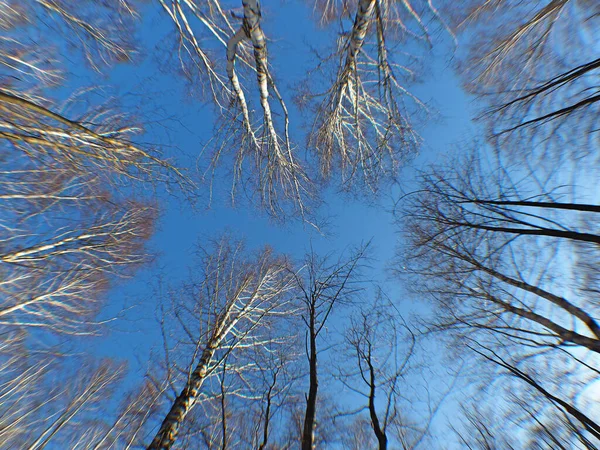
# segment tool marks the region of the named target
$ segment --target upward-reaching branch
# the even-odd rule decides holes
[[[213,252],[205,256],[202,278],[198,286],[192,287],[192,299],[180,298],[175,299],[175,314],[194,349],[188,375],[184,381],[184,386],[172,403],[148,449],[166,449],[171,448],[187,415],[191,412],[200,395],[203,386],[209,376],[232,354],[245,346],[262,345],[261,340],[256,338],[264,321],[271,315],[284,313],[287,302],[287,293],[292,287],[290,272],[282,261],[274,259],[268,251],[263,252],[255,261],[243,259],[241,244],[231,244],[224,240],[215,247]],[[195,337],[187,330],[200,329],[199,335]],[[228,362],[228,371],[237,370]],[[181,317],[181,311],[187,315]]]

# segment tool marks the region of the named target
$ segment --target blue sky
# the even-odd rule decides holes
[[[392,216],[393,201],[401,191],[411,191],[416,168],[424,168],[426,164],[444,158],[453,143],[468,138],[472,126],[468,117],[474,107],[461,89],[451,66],[452,43],[448,36],[440,31],[437,48],[431,55],[420,83],[411,86],[411,92],[431,106],[436,120],[419,130],[424,141],[421,152],[402,172],[402,185],[383,188],[379,199],[357,200],[329,189],[324,197],[325,205],[320,211],[321,217],[328,217],[328,225],[321,234],[300,221],[276,224],[259,211],[246,205],[231,208],[227,195],[230,181],[223,170],[215,183],[216,198],[208,208],[206,198],[201,198],[194,210],[176,198],[161,194],[161,217],[149,247],[158,254],[153,264],[137,274],[134,279],[124,282],[110,294],[111,307],[104,313],[108,316],[119,310],[123,304],[136,306],[125,315],[130,320],[134,320],[139,331],[130,332],[128,322],[117,322],[114,330],[103,342],[92,341],[109,356],[118,348],[120,353],[126,349],[132,364],[130,378],[141,375],[148,352],[162,343],[155,321],[157,269],[164,279],[174,283],[187,273],[195,244],[228,231],[239,237],[245,238],[250,248],[258,248],[267,244],[294,258],[301,258],[311,245],[321,253],[337,252],[372,240],[372,276],[380,281],[388,279],[385,271],[394,255],[396,240],[401,239]],[[214,116],[212,106],[198,98],[190,97],[183,77],[177,77],[177,67],[165,68],[156,55],[156,48],[164,45],[167,35],[172,32],[171,25],[155,2],[144,6],[139,42],[143,51],[141,63],[116,66],[106,77],[107,94],[124,98],[127,103],[141,108],[141,120],[151,123],[142,140],[166,144],[160,150],[184,164],[194,164],[213,130]],[[316,29],[310,9],[300,2],[275,2],[263,6],[263,28],[270,38],[269,49],[273,71],[288,104],[292,105],[291,92],[287,88],[303,77],[312,57],[307,46],[329,43],[334,34],[331,30]],[[302,127],[303,119],[292,106],[292,135],[301,150],[304,137]],[[405,295],[400,281],[389,281],[387,288],[391,295]],[[306,29],[316,30],[317,42],[309,42]]]

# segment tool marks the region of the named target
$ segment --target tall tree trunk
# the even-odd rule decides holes
[[[178,434],[181,424],[193,406],[197,398],[200,389],[206,377],[209,365],[215,350],[214,346],[208,345],[204,350],[201,359],[188,381],[186,385],[173,403],[171,408],[167,415],[163,421],[159,430],[151,443],[147,448],[149,450],[167,450],[171,448]]]
[[[371,356],[369,352],[368,360],[369,374],[369,402],[368,407],[373,430],[378,441],[379,450],[387,450],[387,437],[385,431],[381,427],[375,407],[375,370],[371,361]]]
[[[363,45],[367,33],[369,22],[373,14],[376,0],[360,0],[348,44],[348,49],[345,62],[338,78],[339,85],[337,95],[338,102],[335,102],[336,109],[340,104],[348,85],[348,81],[353,69],[356,65],[356,59]]]
[[[310,372],[309,391],[306,401],[307,401],[302,439],[302,450],[312,450],[314,439],[314,430],[316,411],[316,406],[318,387],[317,360],[316,335],[315,332],[315,321],[314,314],[311,314],[310,323],[310,347],[309,368]]]

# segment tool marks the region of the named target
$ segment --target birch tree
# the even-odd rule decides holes
[[[232,14],[222,6],[220,0],[213,0],[203,5],[190,1],[159,1],[174,25],[177,38],[180,63],[186,73],[190,73],[195,81],[206,80],[206,90],[214,102],[221,117],[209,169],[213,170],[226,154],[233,153],[232,159],[233,175],[232,200],[241,187],[248,186],[250,197],[257,197],[257,203],[273,217],[284,217],[289,208],[303,216],[306,211],[305,203],[309,201],[312,194],[309,181],[299,160],[295,147],[290,138],[288,109],[270,71],[267,50],[267,39],[261,25],[261,9],[259,0],[243,0],[241,12]],[[256,78],[256,83],[250,91],[258,94],[263,117],[257,121],[239,75],[241,70],[250,71]],[[213,38],[213,43],[201,43],[197,33],[205,33]],[[277,123],[274,116],[275,106],[282,115],[282,123]],[[251,53],[248,43],[254,48]]]
[[[539,158],[540,165],[550,161],[570,165],[581,158],[595,153],[597,149],[593,137],[597,129],[598,95],[598,62],[595,44],[600,10],[595,2],[571,0],[526,2],[515,1],[499,2],[468,1],[463,8],[455,8],[450,2],[445,9],[459,35],[468,36],[460,66],[466,87],[481,98],[486,108],[482,116],[488,128],[488,133],[499,150],[521,159],[524,154],[518,150],[527,144],[529,160]],[[582,164],[579,169],[588,169]]]
[[[169,369],[170,384],[178,383],[183,385],[176,397],[170,402],[169,409],[148,448],[171,448],[185,420],[197,403],[202,402],[208,393],[205,388],[211,380],[217,377],[226,361],[228,376],[243,377],[244,370],[250,370],[252,366],[245,366],[242,358],[236,359],[237,355],[247,349],[267,345],[263,328],[269,318],[284,314],[290,306],[289,292],[294,286],[290,271],[283,260],[275,258],[269,250],[265,250],[255,258],[244,255],[241,243],[229,242],[224,238],[210,251],[203,252],[201,273],[198,282],[186,286],[183,291],[173,293],[172,314],[182,334],[168,333],[176,337],[174,344],[188,350],[188,363],[181,366],[169,356],[172,365]]]
[[[420,142],[409,115],[426,110],[423,103],[409,93],[408,83],[416,78],[417,56],[412,57],[410,51],[397,51],[397,59],[391,54],[397,45],[425,48],[432,46],[427,23],[433,20],[447,29],[432,1],[398,2],[373,0],[350,2],[333,0],[314,3],[316,22],[324,26],[338,21],[343,24],[342,36],[331,56],[324,57],[297,95],[300,105],[310,105],[312,125],[306,140],[310,149],[314,150],[324,179],[335,178],[336,184],[345,189],[364,192],[376,192],[383,183],[397,179],[397,170],[403,162],[415,154]],[[290,112],[269,65],[267,51],[268,37],[262,27],[263,12],[257,0],[243,0],[238,8],[228,10],[225,2],[214,0],[204,4],[187,0],[181,2],[160,0],[163,9],[173,23],[179,65],[193,85],[213,100],[218,117],[215,136],[207,145],[213,153],[207,171],[212,179],[215,167],[222,159],[233,169],[232,201],[240,188],[246,188],[250,197],[257,200],[271,216],[280,218],[299,213],[306,220],[310,220],[315,198],[319,195],[317,177],[308,168],[312,167],[312,157],[302,159],[292,137],[294,127],[290,120]],[[253,96],[260,104],[261,119],[255,120],[252,105]],[[243,83],[246,78],[255,78],[257,83]],[[332,80],[326,78],[330,72],[335,74]],[[315,87],[328,86],[323,92]]]
[[[64,82],[59,61],[41,59],[47,50],[25,37],[26,28],[35,22],[53,24],[47,28],[40,26],[38,32],[47,35],[49,47],[64,32],[79,43],[83,54],[94,67],[129,58],[132,50],[127,43],[127,17],[134,13],[125,1],[115,2],[115,11],[109,10],[107,22],[91,4],[74,12],[71,3],[41,0],[21,5],[5,1],[0,10],[8,44],[2,51],[2,87],[0,91],[0,158],[8,163],[0,173],[0,240],[2,325],[41,328],[76,334],[82,332],[97,311],[96,303],[113,275],[127,276],[128,269],[146,261],[142,245],[149,236],[155,214],[153,205],[130,201],[121,189],[135,187],[138,182],[189,185],[187,180],[175,167],[132,142],[132,136],[141,131],[125,114],[108,106],[91,107],[84,92],[76,94],[63,104],[46,97],[45,88]],[[97,13],[97,23],[87,19]]]
[[[390,42],[431,45],[429,31],[425,23],[432,18],[440,18],[432,2],[417,3],[409,1],[397,2],[370,0],[348,2],[332,0],[317,2],[316,7],[321,23],[340,22],[351,24],[350,29],[342,29],[342,36],[333,54],[320,63],[324,65],[331,61],[335,75],[328,89],[321,93],[309,85],[315,81],[309,80],[306,87],[307,96],[315,96],[321,100],[314,112],[314,120],[308,141],[319,157],[321,172],[326,179],[339,171],[342,187],[348,189],[354,185],[376,192],[383,181],[395,180],[400,164],[417,152],[420,140],[410,118],[411,106],[425,109],[424,105],[408,91],[407,82],[417,77],[415,67],[393,59]]]
[[[0,1],[0,117],[0,240],[0,327],[2,331],[2,357],[8,363],[0,375],[3,388],[3,442],[35,449],[55,445],[66,448],[93,448],[105,429],[103,421],[90,418],[98,400],[108,398],[111,386],[117,384],[122,368],[109,362],[82,364],[79,372],[71,370],[68,353],[78,336],[99,334],[103,328],[98,315],[105,303],[107,290],[149,259],[144,245],[152,231],[157,207],[141,189],[192,188],[190,181],[155,150],[135,142],[143,129],[116,101],[98,102],[96,85],[69,92],[69,78],[81,67],[69,66],[64,55],[67,48],[72,51],[72,56],[99,74],[112,64],[132,60],[135,12],[130,2],[123,0],[105,2],[36,0],[30,2]],[[56,386],[55,379],[64,379],[64,386]],[[18,355],[22,362],[13,365],[14,355]]]
[[[41,449],[52,446],[93,449],[95,442],[106,430],[102,417],[106,404],[100,400],[110,398],[112,389],[121,381],[123,366],[104,359],[98,363],[87,358],[79,357],[75,368],[70,367],[73,363],[73,356],[54,354],[50,356],[40,351],[30,351],[22,344],[19,354],[7,359],[6,350],[15,351],[14,346],[25,342],[3,343],[2,354],[4,365],[2,371],[0,418],[2,429],[0,433],[0,445],[7,448],[22,448]],[[62,384],[56,384],[56,376],[59,372],[64,376]]]
[[[184,448],[219,449],[229,448],[244,449],[269,449],[293,447],[298,441],[288,442],[281,430],[287,425],[289,404],[297,397],[297,384],[301,381],[300,366],[298,359],[296,341],[288,336],[286,330],[288,326],[294,326],[293,322],[280,322],[268,325],[272,328],[279,328],[269,330],[264,345],[252,347],[237,356],[234,364],[228,359],[220,366],[212,381],[204,386],[205,395],[197,410],[188,416],[176,444]],[[278,337],[272,336],[272,331],[278,332]],[[242,361],[244,369],[240,376]]]

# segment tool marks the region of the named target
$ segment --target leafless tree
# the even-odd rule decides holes
[[[156,187],[192,187],[188,179],[157,151],[134,142],[142,130],[137,121],[111,100],[98,105],[95,86],[60,95],[69,99],[58,101],[50,88],[67,85],[70,69],[62,58],[62,48],[73,48],[98,73],[109,65],[133,58],[132,24],[136,14],[130,2],[123,0],[101,2],[49,0],[20,1],[0,1],[0,26],[2,30],[0,57],[0,200],[0,326],[4,366],[0,379],[4,390],[2,442],[34,449],[54,445],[63,448],[93,448],[107,428],[101,417],[98,399],[109,399],[110,386],[116,385],[123,368],[110,362],[81,362],[79,371],[70,370],[75,356],[62,353],[80,336],[99,333],[98,313],[103,307],[108,288],[149,260],[144,246],[153,229],[156,207],[146,192]],[[22,361],[12,364],[16,354]],[[58,387],[54,380],[65,380]]]
[[[104,431],[98,424],[97,415],[102,412],[99,403],[110,395],[110,390],[120,379],[123,370],[108,361],[101,361],[95,369],[82,363],[78,374],[68,378],[69,382],[66,386],[49,390],[48,400],[52,399],[56,400],[49,403],[50,410],[44,414],[44,421],[35,423],[36,430],[34,436],[27,445],[28,448],[43,449],[51,443],[65,446],[71,448],[91,448],[94,442]]]
[[[358,416],[349,424],[347,432],[342,439],[343,447],[349,450],[359,450],[367,448],[377,448],[377,440],[374,436],[371,421],[363,416]]]
[[[484,117],[496,154],[494,161],[466,156],[422,175],[422,190],[407,197],[407,209],[409,269],[421,275],[424,289],[436,300],[435,330],[458,330],[458,335],[490,351],[493,356],[479,352],[480,360],[493,361],[521,381],[519,393],[530,389],[540,406],[580,398],[572,406],[585,415],[593,412],[583,399],[587,388],[598,379],[598,341],[597,307],[588,292],[596,287],[598,231],[593,219],[599,211],[586,178],[595,176],[596,143],[593,138],[597,125],[597,55],[587,51],[586,32],[598,22],[598,10],[588,2],[568,1],[528,2],[468,2],[466,9],[447,8],[457,28],[468,32],[470,44],[462,68],[466,86],[490,107]],[[535,443],[548,439],[567,447],[590,437],[590,431],[577,419],[568,440],[555,438],[560,434],[547,427],[549,408],[540,409],[525,428]],[[484,440],[477,443],[481,448],[494,447]]]
[[[572,399],[566,399],[559,394],[557,395],[550,393],[536,377],[526,372],[517,365],[505,359],[494,351],[482,345],[474,344],[471,349],[487,360],[499,366],[507,371],[507,373],[527,384],[537,395],[563,412],[567,421],[577,432],[577,437],[584,437],[590,444],[593,442],[600,444],[600,425],[579,408]],[[553,434],[542,421],[544,418],[532,417],[542,429],[542,432],[549,437],[556,439]]]
[[[290,306],[290,292],[294,286],[290,270],[284,260],[274,258],[271,251],[265,250],[254,259],[244,255],[242,244],[223,239],[210,251],[202,251],[202,267],[197,281],[187,285],[182,290],[171,293],[172,302],[171,313],[180,330],[167,333],[168,383],[172,386],[183,382],[183,387],[174,400],[149,448],[171,448],[185,419],[203,394],[203,387],[211,377],[218,377],[221,369],[226,375],[236,377],[243,383],[244,371],[252,369],[251,365],[246,365],[243,358],[236,359],[237,354],[245,350],[274,343],[261,331],[268,319],[286,313]],[[182,365],[173,357],[172,350],[188,349],[188,362]],[[227,369],[222,367],[227,361]]]
[[[432,19],[446,26],[431,0],[417,2],[380,0],[342,1],[316,1],[317,20],[322,24],[339,21],[352,27],[345,29],[333,55],[324,59],[317,69],[336,73],[326,92],[317,92],[315,85],[325,84],[313,77],[305,83],[299,98],[315,107],[314,122],[308,137],[309,146],[316,149],[322,174],[326,179],[340,168],[341,185],[347,189],[360,184],[367,192],[376,191],[383,180],[395,180],[399,164],[416,153],[420,141],[408,117],[412,110],[425,111],[424,105],[407,91],[407,82],[415,78],[415,57],[403,64],[391,57],[396,44],[431,46],[428,22]],[[267,39],[261,25],[261,7],[257,0],[243,0],[241,9],[227,10],[222,1],[214,0],[201,4],[188,0],[182,2],[161,0],[161,5],[174,24],[179,63],[185,74],[211,98],[222,117],[218,122],[216,135],[209,144],[214,150],[208,173],[214,177],[214,169],[221,160],[231,161],[233,176],[232,198],[240,187],[247,186],[271,216],[283,217],[290,206],[305,219],[310,220],[311,203],[315,196],[314,185],[304,167],[310,164],[302,164],[290,137],[290,114],[268,65]],[[262,120],[254,120],[250,93],[256,93],[261,106]],[[257,85],[250,89],[243,86],[244,75],[256,76]],[[252,43],[252,51],[245,43]],[[406,50],[398,54],[411,54]]]
[[[102,424],[97,426],[95,436],[85,448],[96,450],[103,449],[128,449],[141,447],[145,431],[150,418],[154,417],[158,412],[160,404],[160,399],[164,393],[163,390],[157,390],[154,384],[146,380],[136,389],[132,389],[130,393],[122,397],[117,413],[106,414],[106,419]]]
[[[1,157],[29,163],[28,169],[71,171],[77,185],[89,174],[101,177],[104,182],[115,185],[127,180],[142,180],[146,182],[176,184],[190,187],[190,181],[167,160],[160,158],[155,150],[147,149],[133,143],[134,136],[142,131],[141,126],[113,102],[97,105],[89,101],[97,88],[91,86],[72,93],[69,100],[59,102],[50,97],[46,88],[67,83],[68,69],[53,50],[54,46],[70,44],[98,71],[104,66],[131,59],[133,52],[133,21],[136,16],[132,3],[126,0],[112,0],[99,4],[95,2],[76,3],[65,0],[36,0],[25,3],[6,0],[0,9],[0,23],[7,35],[1,39],[7,43],[0,52],[0,109],[2,116],[0,123]],[[41,36],[38,41],[27,38],[27,28],[34,25]]]
[[[525,374],[544,366],[540,385],[548,384],[547,393],[559,388],[567,396],[585,398],[585,391],[598,377],[599,328],[597,322],[598,310],[588,290],[593,290],[597,265],[598,235],[594,217],[599,211],[598,206],[579,200],[575,192],[567,191],[571,199],[564,201],[565,187],[551,189],[551,179],[543,183],[543,174],[508,168],[499,162],[483,162],[476,158],[461,158],[447,168],[436,168],[422,176],[422,189],[407,197],[404,212],[408,239],[406,264],[418,277],[419,289],[431,295],[435,306],[434,330],[454,330],[458,336],[499,352],[508,352],[517,363],[525,365],[519,369]]]
[[[0,108],[3,113],[3,120],[0,124],[0,135],[5,141],[7,150],[17,155],[23,154],[40,169],[59,165],[71,170],[80,177],[94,171],[109,175],[105,179],[114,184],[124,179],[152,182],[180,182],[184,185],[189,182],[178,170],[166,161],[160,159],[143,149],[131,143],[129,136],[141,131],[140,127],[128,123],[124,114],[113,112],[106,107],[88,111],[76,121],[69,119],[59,112],[54,111],[43,105],[49,101],[40,96],[33,97],[3,88],[0,92]],[[93,127],[83,125],[88,123],[97,124]]]
[[[390,300],[379,290],[375,301],[368,303],[353,316],[345,338],[346,354],[336,377],[349,389],[359,395],[358,407],[341,415],[363,417],[364,411],[368,414],[370,431],[375,438],[379,449],[393,448],[398,444],[404,449],[418,449],[424,442],[435,414],[446,394],[441,395],[439,399],[431,398],[429,386],[417,386],[423,369],[415,361],[417,336],[400,315]],[[424,405],[425,411],[418,410]],[[424,396],[420,388],[427,392]],[[422,401],[425,396],[428,400]]]
[[[388,425],[397,418],[403,412],[398,410],[397,395],[401,390],[402,378],[405,373],[414,348],[415,338],[413,333],[405,357],[398,359],[398,342],[400,331],[397,327],[392,314],[376,306],[372,309],[364,310],[353,319],[346,337],[346,342],[355,359],[351,367],[346,370],[342,369],[340,375],[342,382],[352,390],[359,393],[366,401],[366,406],[370,419],[371,429],[377,440],[379,449],[387,449],[389,440],[388,435]],[[376,396],[385,398],[382,412],[378,411]],[[391,373],[385,373],[389,362],[392,366]],[[384,342],[389,339],[391,343],[390,349]],[[361,404],[360,411],[364,410],[365,406]]]
[[[335,395],[331,395],[327,389],[321,389],[317,398],[316,411],[318,411],[313,432],[313,448],[328,448],[343,444],[347,435],[353,430],[345,423],[337,420],[338,409],[337,404],[339,399]],[[284,407],[286,413],[282,428],[285,433],[276,443],[275,449],[296,449],[301,440],[304,427],[304,421],[306,413],[306,393],[296,390],[295,395],[290,396]],[[326,373],[320,373],[320,380],[326,379]],[[305,372],[303,378],[307,378]]]
[[[0,255],[1,323],[3,327],[45,328],[49,330],[76,334],[88,332],[103,293],[115,275],[125,276],[130,269],[146,260],[143,244],[150,234],[155,213],[154,205],[134,201],[120,187],[132,188],[140,182],[189,185],[187,179],[174,167],[133,143],[130,137],[140,131],[125,115],[106,106],[94,108],[88,105],[84,91],[75,95],[62,106],[45,96],[43,88],[59,81],[52,68],[55,61],[38,65],[34,59],[42,57],[46,50],[24,36],[28,22],[52,23],[52,27],[40,26],[40,32],[48,35],[48,45],[56,40],[54,34],[68,29],[68,38],[77,38],[90,62],[99,59],[105,63],[124,58],[131,52],[124,40],[127,33],[120,28],[126,23],[113,18],[114,14],[132,14],[125,1],[113,2],[118,11],[110,11],[108,23],[92,6],[75,10],[70,2],[40,0],[26,4],[4,2],[0,11],[10,44],[2,49],[2,57],[11,62],[4,65],[0,90],[0,160],[8,163],[0,173]],[[83,17],[95,13],[98,21],[89,21]],[[24,45],[29,45],[26,51],[19,48]]]
[[[474,88],[494,85],[506,88],[521,85],[532,79],[539,78],[554,70],[553,66],[560,66],[571,61],[565,54],[584,43],[585,36],[577,36],[574,30],[592,28],[598,12],[597,5],[585,0],[536,1],[528,4],[518,1],[502,2],[498,1],[486,2],[478,0],[473,0],[466,3],[464,8],[452,10],[448,8],[448,15],[458,31],[489,29],[486,20],[502,26],[490,33],[477,35],[478,39],[470,42],[467,47],[471,52],[470,77]],[[506,69],[517,69],[512,75],[510,80]],[[586,57],[586,55],[570,55],[574,57]],[[515,19],[508,22],[504,20],[508,17]],[[503,89],[494,89],[495,92],[503,92]]]
[[[333,23],[352,24],[349,30],[344,29],[334,54],[319,61],[319,71],[333,66],[333,84],[323,93],[314,88],[315,80],[309,79],[305,84],[305,92],[300,95],[304,102],[315,96],[322,102],[316,107],[312,129],[309,136],[309,145],[315,149],[320,161],[321,174],[328,179],[335,171],[340,170],[342,188],[347,189],[357,185],[376,192],[383,180],[396,180],[398,166],[417,152],[420,140],[409,119],[410,105],[425,110],[424,105],[407,90],[407,81],[416,78],[415,64],[403,64],[392,57],[392,50],[398,43],[430,45],[430,35],[426,22],[432,19],[441,20],[432,2],[372,0],[348,1],[327,0],[317,2],[315,8],[322,24]]]
[[[186,423],[182,428],[176,445],[186,448],[216,448],[263,449],[286,448],[286,438],[281,428],[288,423],[288,412],[290,403],[296,396],[296,384],[300,379],[296,342],[287,332],[281,333],[290,324],[279,320],[271,325],[264,345],[248,348],[241,356],[238,352],[235,363],[230,365],[230,360],[225,360],[215,375],[212,383],[208,382],[204,385],[204,397],[197,410],[186,418]],[[243,376],[239,376],[239,369],[242,365],[242,358],[244,366]],[[278,333],[277,338],[272,332]]]
[[[350,300],[361,289],[357,284],[357,276],[368,245],[360,248],[347,257],[331,263],[330,258],[321,258],[314,253],[307,255],[303,269],[295,277],[300,291],[301,317],[306,329],[306,353],[309,369],[309,383],[302,429],[302,450],[313,449],[315,424],[317,415],[319,379],[318,359],[321,334],[325,328],[334,308]]]
[[[498,429],[498,423],[504,423],[494,419],[495,414],[493,412],[483,411],[476,405],[464,404],[461,409],[464,419],[464,423],[459,426],[452,425],[452,428],[457,437],[458,443],[465,448],[471,450],[498,450],[502,449],[511,450],[515,449],[511,439],[504,433]]]
[[[500,380],[505,377],[509,383],[509,401],[497,401],[492,408],[481,396],[476,394],[472,401],[464,403],[461,407],[464,419],[462,426],[452,427],[462,445],[474,449],[502,449],[506,448],[551,449],[564,449],[573,448],[590,450],[598,448],[598,425],[580,409],[576,397],[565,396],[563,392],[551,394],[540,381],[540,375],[534,367],[525,368],[523,364],[515,361],[508,355],[504,356],[474,341],[470,341],[469,348],[485,361],[501,367],[501,376],[490,380],[487,390],[499,389]],[[507,433],[507,425],[511,427],[511,432]]]
[[[129,211],[118,211],[111,216],[100,217],[88,227],[64,227],[44,233],[15,229],[5,230],[1,257],[2,267],[0,323],[5,330],[13,328],[26,329],[45,329],[55,332],[74,334],[94,333],[94,319],[99,309],[99,301],[113,275],[127,275],[126,268],[144,262],[146,255],[141,247],[151,230],[148,226],[153,216],[152,209],[128,203]]]
[[[92,69],[99,72],[107,66],[116,63],[131,60],[135,51],[133,41],[132,26],[137,15],[133,1],[125,0],[110,0],[101,3],[85,1],[76,3],[70,0],[33,0],[29,2],[23,2],[12,0],[3,0],[0,6],[0,28],[3,32],[0,54],[0,87],[14,89],[24,92],[33,87],[52,86],[63,83],[69,70],[62,58],[59,49],[61,44],[80,52]],[[32,39],[23,30],[30,26],[38,28],[43,34],[43,41]]]
[[[275,446],[279,437],[278,428],[274,423],[281,423],[284,410],[291,397],[295,392],[295,386],[300,379],[299,370],[299,355],[297,351],[297,336],[287,334],[283,344],[278,344],[256,349],[252,357],[255,363],[257,370],[251,380],[253,391],[258,394],[260,401],[254,403],[254,412],[244,414],[244,418],[248,421],[250,426],[248,443],[248,448],[255,448],[261,450],[266,450]],[[279,326],[293,327],[295,323],[290,321],[285,324],[280,321]],[[279,339],[273,339],[273,342],[283,341]]]
[[[222,117],[210,166],[213,170],[226,153],[233,151],[233,174],[232,201],[239,186],[248,182],[252,189],[252,194],[259,196],[261,205],[271,216],[284,217],[287,204],[303,216],[307,212],[305,204],[312,194],[309,180],[299,162],[289,135],[289,119],[288,110],[270,72],[267,54],[267,40],[261,26],[261,9],[258,0],[244,0],[239,14],[226,10],[219,0],[212,0],[203,5],[188,0],[168,2],[161,0],[161,5],[176,27],[180,61],[186,72],[195,71],[201,73],[207,84],[207,89]],[[239,76],[240,64],[243,70],[249,70],[255,73],[257,83],[253,91],[258,93],[263,115],[259,125],[254,119]],[[212,43],[201,43],[196,36],[197,30],[203,30],[214,39]],[[273,109],[273,96],[283,116],[282,124],[276,124]],[[247,43],[252,45],[253,53],[251,53]],[[249,158],[252,162],[247,168]]]
[[[466,86],[471,92],[476,93],[489,108],[483,116],[488,127],[489,134],[502,152],[510,153],[513,157],[522,158],[523,154],[519,149],[528,146],[527,159],[539,158],[540,162],[551,158],[552,163],[568,164],[585,155],[594,155],[596,147],[591,139],[598,127],[598,58],[593,44],[600,20],[598,5],[594,2],[574,0],[538,1],[533,2],[511,1],[484,1],[474,0],[465,3],[464,8],[456,8],[448,1],[445,10],[459,33],[468,36],[466,57],[461,58],[461,67]]]
[[[4,365],[2,371],[0,418],[2,429],[0,433],[0,445],[9,448],[17,447],[22,448],[42,449],[50,445],[72,448],[93,448],[93,442],[106,431],[101,417],[107,404],[99,400],[110,398],[112,389],[120,382],[124,367],[107,360],[97,362],[81,356],[76,357],[46,352],[28,350],[23,344],[25,341],[17,335],[13,335],[12,343],[3,342],[2,355]],[[59,370],[64,377],[63,383],[57,384],[55,377]],[[19,354],[10,357],[20,343]],[[72,367],[75,357],[79,361]]]
[[[20,331],[4,332],[0,346],[0,356],[2,364],[0,371],[1,380],[0,393],[0,442],[5,443],[13,442],[23,446],[30,432],[33,422],[29,416],[35,413],[35,387],[39,386],[51,362],[28,350],[26,346],[25,332]]]
[[[541,279],[526,279],[534,275],[532,262],[539,258],[541,264],[549,249],[547,242],[554,242],[585,246],[598,243],[595,228],[584,229],[590,223],[586,218],[600,211],[596,205],[576,202],[563,202],[557,199],[559,192],[543,191],[536,195],[527,191],[523,179],[520,186],[511,182],[510,175],[500,167],[493,172],[479,166],[477,159],[470,159],[467,168],[459,169],[460,162],[449,171],[443,169],[423,176],[423,189],[411,197],[407,211],[408,225],[415,258],[423,258],[422,272],[430,272],[444,277],[432,282],[439,295],[451,292],[481,299],[523,319],[545,327],[550,337],[584,346],[590,350],[597,351],[598,328],[591,312],[580,301],[555,294],[543,288],[545,273],[537,274]],[[564,328],[564,321],[556,322],[533,311],[544,311],[534,306],[527,306],[523,298],[513,302],[517,296],[514,292],[547,302],[583,325],[595,337],[587,337],[577,331]],[[517,250],[530,248],[528,267],[521,267]],[[446,283],[452,283],[457,289],[452,291]],[[538,258],[531,254],[532,248],[538,253]],[[536,246],[542,242],[546,245],[546,249]],[[549,271],[548,261],[543,271]],[[454,274],[460,274],[460,278],[454,278]]]
[[[130,59],[133,52],[131,22],[135,15],[132,5],[125,0],[117,0],[94,5],[74,5],[71,1],[36,0],[27,4],[5,1],[0,9],[0,22],[7,33],[3,39],[7,44],[0,53],[3,63],[0,75],[0,108],[3,118],[0,124],[0,136],[9,152],[22,152],[41,167],[57,163],[70,166],[81,175],[94,170],[111,173],[114,182],[120,177],[152,179],[174,175],[173,180],[183,181],[181,174],[166,161],[133,144],[130,137],[141,131],[140,127],[122,112],[108,106],[81,109],[80,105],[85,103],[85,90],[74,95],[70,102],[63,105],[46,96],[42,89],[64,83],[67,75],[57,56],[51,53],[53,43],[72,43],[98,71],[99,66]],[[47,47],[26,38],[25,27],[31,24],[46,24],[39,27]]]

